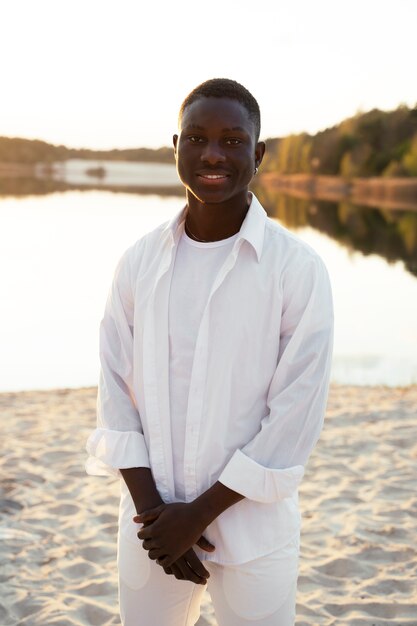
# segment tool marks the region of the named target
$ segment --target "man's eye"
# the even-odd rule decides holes
[[[203,139],[201,137],[197,136],[189,136],[188,138],[190,142],[194,143],[198,143],[203,141]]]
[[[241,140],[236,138],[229,138],[225,140],[228,145],[239,145],[241,142]]]

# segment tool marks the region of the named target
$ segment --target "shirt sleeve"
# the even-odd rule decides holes
[[[97,408],[97,427],[90,435],[87,441],[86,448],[89,455],[85,466],[87,474],[121,476],[119,469],[135,467],[149,467],[149,459],[139,413],[136,406],[132,389],[133,371],[133,311],[134,307],[128,250],[119,261],[107,300],[104,315],[100,325],[100,356],[101,368],[98,387]]]
[[[319,437],[322,428],[328,393],[333,342],[333,307],[330,283],[326,269],[320,258],[313,255],[301,270],[288,272],[283,282],[283,309],[281,318],[280,341],[278,363],[269,387],[267,402],[268,414],[261,420],[260,429],[253,439],[240,449],[236,450],[218,480],[231,489],[250,499],[265,503],[275,502],[294,495],[304,475],[304,467]]]

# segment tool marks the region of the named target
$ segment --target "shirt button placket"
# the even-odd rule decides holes
[[[190,398],[188,410],[187,421],[185,464],[186,484],[186,490],[187,498],[192,499],[198,497],[198,488],[196,472],[196,465],[198,457],[198,446],[203,408],[203,399],[205,387],[205,373],[207,365],[207,338],[206,340],[208,322],[206,313],[203,317],[195,348],[195,359],[192,374],[192,381],[190,389]]]

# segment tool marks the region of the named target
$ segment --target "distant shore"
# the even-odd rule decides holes
[[[345,179],[338,176],[328,176],[305,174],[293,174],[287,175],[268,172],[260,173],[255,182],[269,189],[303,199],[312,199],[337,202],[348,200],[353,204],[391,210],[417,210],[417,177],[411,178],[390,178],[378,177]],[[63,180],[55,180],[54,173],[56,164],[43,163],[31,164],[0,162],[0,178],[13,180],[21,178],[39,180],[60,186],[64,190],[79,186],[68,184]],[[105,177],[107,171],[106,167],[100,167],[100,176],[96,176],[96,169],[91,170],[90,160],[86,158],[86,173],[97,180],[87,185],[82,185],[82,189],[101,189],[109,191],[120,191],[142,193],[157,193],[161,195],[181,195],[183,191],[181,184],[169,185],[116,185],[106,184]],[[125,163],[130,165],[136,161],[126,161]],[[139,163],[150,163],[146,161],[137,161]]]
[[[348,200],[355,204],[367,206],[377,206],[383,209],[417,210],[417,178],[389,178],[379,177],[346,179],[336,176],[327,176],[304,174],[283,175],[269,172],[260,175],[259,180],[262,185],[301,198],[334,201]]]
[[[308,624],[319,626],[363,624],[416,625],[417,601],[415,589],[417,495],[415,488],[417,480],[417,386],[402,388],[340,386],[332,385],[324,428],[317,446],[310,458],[300,492],[300,502],[303,518],[296,626]],[[0,550],[2,593],[0,604],[1,623],[10,626],[43,626],[54,623],[87,626],[118,625],[116,551],[118,503],[118,480],[87,476],[84,470],[86,438],[95,425],[96,388],[0,393],[2,452],[0,458]],[[210,599],[206,593],[198,626],[217,626]]]
[[[68,165],[72,165],[74,160],[70,159],[66,161],[31,164],[0,162],[0,196],[15,196],[40,195],[55,192],[74,191],[90,191],[95,190],[146,195],[173,196],[184,196],[184,189],[177,177],[172,175],[175,170],[175,165],[148,161],[119,161],[110,163],[103,161],[103,165],[98,165],[98,160],[83,159],[79,161],[75,180],[72,171],[67,169]],[[135,177],[130,170],[136,166],[153,167],[158,171],[144,179],[144,175]],[[120,182],[114,182],[112,166],[115,162],[119,173],[124,164],[130,169],[129,175]],[[85,164],[85,169],[79,168],[79,163]]]
[[[36,165],[32,164],[0,162],[0,176],[5,178],[10,177],[26,177],[35,176],[35,171]]]

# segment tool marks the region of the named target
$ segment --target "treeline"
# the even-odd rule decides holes
[[[267,150],[262,167],[262,172],[275,172],[279,174],[289,174],[302,173],[341,176],[345,178],[381,176],[388,177],[417,176],[417,106],[411,109],[401,104],[396,110],[387,112],[376,109],[357,115],[314,135],[305,133],[267,140]],[[169,147],[154,149],[143,148],[103,150],[75,149],[60,145],[53,145],[43,141],[14,138],[0,137],[0,163],[11,163],[32,164],[41,162],[48,163],[74,158],[83,159],[158,162],[163,163],[174,163],[173,149]]]
[[[262,167],[263,171],[275,172],[281,174],[309,173],[341,176],[345,178],[379,176],[390,177],[417,176],[417,106],[412,109],[402,105],[395,110],[386,112],[375,109],[345,120],[338,125],[327,129],[314,135],[303,133],[282,138],[269,139],[266,143],[268,147]]]
[[[164,147],[157,149],[140,148],[128,149],[116,149],[103,151],[99,150],[69,148],[63,145],[55,145],[39,140],[30,140],[19,138],[0,137],[0,162],[29,164],[40,163],[50,163],[75,158],[80,159],[103,160],[132,161],[174,163],[173,148]]]

